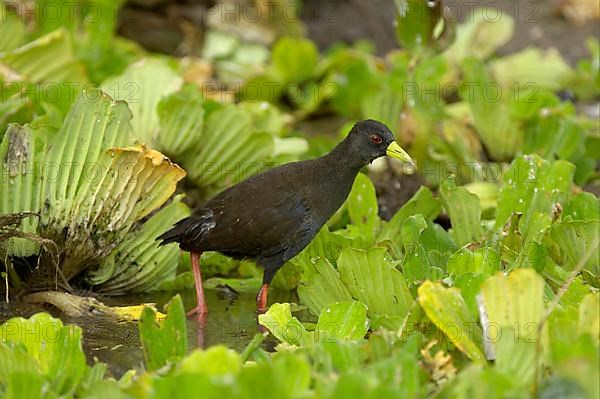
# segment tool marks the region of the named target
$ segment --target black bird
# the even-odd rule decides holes
[[[182,250],[190,252],[197,296],[197,306],[193,311],[203,320],[207,312],[202,285],[200,266],[200,256],[203,251],[216,251],[236,259],[248,258],[253,259],[264,268],[263,284],[257,296],[257,311],[262,314],[266,309],[268,287],[278,269],[305,248],[328,220],[344,202],[360,169],[377,158],[387,155],[412,164],[411,158],[394,140],[392,132],[383,124],[374,120],[365,120],[355,124],[348,136],[329,153],[319,158],[298,162],[289,163],[251,177],[223,191],[159,237],[161,245],[177,242]]]

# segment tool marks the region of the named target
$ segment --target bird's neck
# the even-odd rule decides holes
[[[315,161],[320,165],[316,169],[316,178],[318,189],[311,195],[309,200],[316,202],[311,206],[315,209],[318,209],[319,214],[318,216],[322,218],[321,222],[326,222],[344,202],[350,192],[355,179],[361,168],[364,166],[364,162],[356,162],[351,156],[346,145],[342,142],[330,152]]]
[[[358,173],[368,162],[358,157],[353,153],[348,140],[344,140],[338,144],[335,148],[323,157],[328,164],[336,166],[334,170],[339,171],[345,175],[350,176],[354,179]]]

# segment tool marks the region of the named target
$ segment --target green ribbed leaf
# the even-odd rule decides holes
[[[402,111],[405,101],[402,95],[397,95],[405,90],[404,76],[400,77],[394,74],[390,75],[376,76],[376,87],[361,95],[360,101],[361,109],[361,115],[365,118],[375,119],[380,121],[388,126],[394,131],[399,128]]]
[[[88,275],[87,279],[90,284],[97,286],[97,291],[110,295],[117,295],[129,292],[147,292],[155,290],[163,283],[175,279],[177,268],[179,264],[179,250],[177,246],[159,246],[156,237],[168,230],[174,223],[189,215],[189,210],[185,204],[181,203],[181,197],[176,197],[173,202],[157,213],[137,229],[130,231],[124,239],[102,263],[98,269]]]
[[[8,52],[0,53],[0,63],[6,66],[29,82],[46,82],[51,83],[62,82],[85,83],[87,79],[83,66],[76,60],[69,34],[64,29],[59,29],[23,46]]]
[[[0,64],[4,64],[26,80],[30,82],[46,82],[50,83],[63,82],[75,82],[82,83],[87,81],[84,68],[75,58],[70,37],[65,30],[59,29],[23,46],[8,52],[0,54]]]
[[[36,399],[41,399],[49,396],[48,394],[44,395],[44,387],[45,381],[43,377],[34,372],[12,372],[7,379],[7,387],[5,396],[2,397],[5,399],[17,399],[21,398]]]
[[[402,225],[410,215],[422,214],[427,221],[431,221],[437,217],[441,210],[441,205],[439,200],[433,197],[431,190],[425,186],[421,186],[411,199],[406,202],[394,215],[390,221],[384,225],[378,237],[378,240],[390,239],[395,235],[399,233]]]
[[[508,42],[513,35],[515,23],[509,13],[503,13],[499,20],[492,20],[487,15],[487,10],[484,8],[477,8],[472,14],[465,19],[465,22],[457,26],[456,31],[456,37],[452,45],[446,50],[445,55],[449,58],[458,62],[468,56],[473,56],[480,59],[484,59],[492,55],[496,49]]]
[[[18,375],[26,373],[31,373],[39,377],[39,366],[33,357],[27,353],[27,348],[20,343],[9,342],[4,342],[4,337],[0,341],[0,364],[2,364],[2,373],[0,373],[0,386],[6,386],[11,384],[11,377],[16,374]],[[20,327],[16,324],[13,324],[9,327],[16,330]],[[1,328],[6,329],[6,321]]]
[[[82,94],[68,115],[60,131],[55,135],[47,157],[47,164],[54,166],[56,171],[44,180],[41,236],[52,239],[63,248],[63,272],[67,280],[77,274],[91,262],[97,262],[110,253],[119,243],[136,222],[164,203],[174,191],[176,184],[185,174],[180,168],[166,160],[162,154],[143,147],[117,148],[128,142],[130,113],[125,103],[113,101],[99,90],[90,90]]]
[[[59,319],[55,319],[46,313],[38,313],[28,319],[20,318],[14,318],[10,319],[0,326],[0,358],[7,356],[12,358],[11,363],[3,363],[3,375],[7,375],[6,368],[10,364],[13,372],[18,371],[37,371],[42,375],[46,376],[53,390],[59,394],[71,396],[83,377],[86,367],[86,363],[81,344],[81,329],[76,326],[64,326]],[[24,353],[17,349],[7,352],[6,344],[19,345],[24,349]],[[30,369],[35,363],[34,370]]]
[[[140,319],[139,328],[140,338],[142,345],[146,367],[150,371],[156,370],[171,362],[179,360],[185,356],[187,349],[186,318],[183,303],[180,296],[176,294],[166,306],[167,314],[165,319],[158,321],[156,317],[156,313],[152,308],[148,307],[144,308]]]
[[[523,130],[511,112],[507,98],[496,98],[496,93],[490,94],[485,90],[495,84],[483,62],[473,57],[468,57],[461,63],[465,77],[464,81],[471,84],[464,86],[461,94],[465,101],[469,103],[472,116],[477,132],[491,157],[498,161],[509,161],[523,147]]]
[[[101,87],[116,100],[125,100],[129,105],[133,116],[132,125],[133,138],[142,144],[154,145],[159,128],[159,119],[157,107],[161,99],[178,90],[182,84],[182,79],[176,72],[172,70],[166,62],[159,59],[146,58],[132,64],[119,76],[110,78],[103,82]]]
[[[29,106],[41,104],[47,112],[51,109],[63,116],[68,110],[88,81],[87,75],[83,65],[76,57],[71,35],[63,29],[59,29],[33,41],[6,52],[0,52],[0,76],[5,76],[7,82],[16,82],[15,86],[7,85],[7,93],[19,87],[20,92],[18,96],[23,105]],[[20,122],[30,121],[30,117],[16,120]]]
[[[338,302],[323,309],[319,317],[316,329],[316,334],[319,341],[329,343],[341,340],[359,340],[363,339],[369,328],[369,321],[366,314],[366,306],[360,302],[352,301]]]
[[[238,182],[263,169],[265,165],[262,163],[273,153],[274,145],[274,137],[268,133],[258,133],[252,130],[251,115],[234,105],[228,104],[210,113],[204,127],[204,132],[200,140],[201,146],[199,151],[183,159],[183,163],[188,171],[191,179],[201,186],[213,191]]]
[[[454,345],[471,359],[475,361],[484,361],[485,359],[482,349],[481,340],[481,331],[475,320],[471,314],[459,290],[455,288],[446,288],[440,283],[436,282],[426,281],[418,288],[418,299],[420,304],[428,318],[436,325],[438,329],[444,333]]]
[[[202,95],[195,86],[188,85],[181,90],[163,99],[158,105],[158,113],[160,120],[160,130],[157,139],[158,149],[170,156],[179,157],[186,151],[198,146],[201,142],[204,122],[204,112]]]
[[[381,316],[403,318],[408,315],[414,301],[408,289],[405,279],[400,271],[393,266],[390,261],[386,259],[386,250],[382,248],[373,248],[368,251],[344,247],[337,262],[338,269],[343,283],[354,298],[367,305],[369,318],[373,318]]]
[[[496,228],[500,228],[505,225],[513,214],[522,214],[521,224],[525,229],[522,233],[527,235],[527,229],[531,224],[530,220],[534,217],[536,211],[550,215],[554,214],[554,203],[567,203],[572,182],[575,167],[571,163],[560,160],[551,163],[542,159],[536,155],[518,156],[503,177],[503,183],[499,194],[496,215]]]
[[[564,254],[565,258],[562,263],[566,270],[573,270],[579,261],[588,251],[592,250],[592,254],[587,261],[584,268],[590,272],[598,279],[600,272],[600,252],[598,244],[598,240],[600,235],[600,220],[571,220],[571,218],[567,218],[552,226],[550,235]],[[595,245],[595,249],[591,246]]]
[[[0,3],[0,53],[11,50],[20,46],[25,41],[26,29],[25,25],[19,17],[14,13],[8,11],[4,3]]]
[[[43,162],[46,148],[47,132],[41,129],[34,129],[30,126],[10,125],[0,146],[0,210],[0,214],[9,214],[23,212],[39,212],[41,205],[41,181],[43,170]],[[39,248],[39,244],[22,238],[11,238],[7,244],[7,254],[22,257],[36,254]],[[18,229],[25,233],[36,233],[39,219],[35,217],[24,218]]]
[[[491,63],[491,70],[499,84],[506,88],[512,87],[516,84],[520,87],[526,88],[531,86],[536,88],[536,90],[543,89],[556,91],[563,87],[572,76],[573,71],[561,56],[555,49],[550,49],[545,51],[535,48],[528,48],[514,54],[497,59]]]
[[[580,334],[589,334],[596,342],[597,346],[600,342],[600,295],[597,293],[590,293],[585,296],[580,305],[579,311],[578,332]]]
[[[381,223],[378,214],[378,208],[377,199],[374,186],[370,179],[367,175],[361,173],[356,177],[350,193],[346,201],[346,206],[352,225],[357,227],[366,237],[369,242],[373,241],[375,233]]]
[[[304,264],[305,272],[311,276],[308,280],[300,283],[297,289],[298,294],[301,300],[311,311],[315,315],[319,314],[326,306],[339,301],[347,301],[353,299],[345,286],[340,279],[340,275],[326,258],[317,258],[312,262],[309,260]]]
[[[544,313],[544,280],[532,269],[518,269],[506,276],[501,272],[483,282],[481,289],[483,306],[487,315],[487,321],[484,325],[485,336],[495,348],[496,368],[502,372],[512,376],[519,385],[528,386],[532,382],[539,367],[537,363],[542,359],[539,352],[540,343],[544,338],[539,325]]]
[[[296,318],[292,316],[289,303],[275,303],[269,307],[266,313],[258,316],[258,320],[259,324],[265,327],[280,341],[299,346],[309,344],[313,341],[313,333],[306,330],[300,321]]]
[[[447,272],[459,276],[468,273],[483,274],[490,275],[499,270],[501,265],[499,256],[491,247],[483,247],[471,252],[468,248],[461,248],[450,257],[447,263],[446,268]]]
[[[397,14],[395,28],[396,37],[401,46],[411,51],[416,51],[425,47],[432,46],[435,42],[435,40],[438,35],[434,33],[439,22],[444,22],[442,18],[442,9],[439,3],[420,0],[395,0],[397,10]]]
[[[70,217],[74,207],[75,198],[88,192],[89,188],[98,186],[101,174],[105,173],[107,165],[100,165],[98,161],[102,153],[109,148],[126,144],[128,139],[130,114],[125,103],[113,103],[109,97],[96,90],[91,90],[82,94],[67,116],[62,127],[53,140],[46,158],[48,166],[42,192],[44,208],[42,214],[42,235],[51,238],[62,235],[67,226],[75,221]]]
[[[350,300],[346,301],[333,303],[324,308],[320,313],[315,332],[307,331],[301,322],[292,315],[289,303],[274,303],[265,314],[259,315],[259,323],[268,329],[279,341],[298,346],[305,346],[312,345],[317,342],[322,342],[332,344],[341,341],[363,339],[368,330],[369,322],[367,318],[365,305],[355,301]]]
[[[310,78],[316,66],[318,57],[318,50],[315,44],[307,39],[301,38],[283,37],[277,41],[273,47],[272,52],[272,63],[271,67],[273,75],[279,79],[283,83],[291,82],[297,85]]]
[[[458,245],[462,246],[480,240],[482,236],[481,221],[481,211],[479,199],[476,195],[469,192],[463,187],[456,187],[453,181],[445,181],[441,183],[440,192],[444,205],[450,217],[452,228],[451,234]]]

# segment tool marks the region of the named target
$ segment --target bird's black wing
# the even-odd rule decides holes
[[[279,253],[283,257],[287,251],[300,245],[304,247],[308,244],[320,226],[316,227],[311,218],[312,213],[300,193],[292,191],[288,187],[271,182],[270,188],[254,184],[247,187],[237,185],[235,190],[228,190],[207,203],[206,207],[213,212],[215,225],[206,234],[201,244],[207,250],[215,250],[239,258],[243,257],[260,258],[272,257]]]
[[[308,244],[321,227],[322,218],[315,218],[314,203],[306,200],[306,188],[312,186],[308,175],[302,172],[306,162],[287,164],[252,177],[223,191],[209,201],[201,208],[195,210],[191,216],[179,222],[169,231],[159,238],[165,243],[177,241],[183,250],[200,252],[213,250],[239,259],[245,257],[257,259],[261,264],[276,264],[292,257]]]

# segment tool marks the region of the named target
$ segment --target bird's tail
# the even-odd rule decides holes
[[[168,230],[164,233],[155,239],[161,241],[159,245],[164,245],[175,242],[181,242],[183,239],[186,231],[189,227],[190,223],[190,218],[185,218],[185,219],[178,221],[172,228]]]
[[[182,244],[189,243],[200,240],[203,234],[216,225],[214,223],[212,211],[207,211],[205,212],[198,212],[191,216],[178,221],[172,228],[156,238],[156,240],[160,240],[160,246],[175,242]]]

